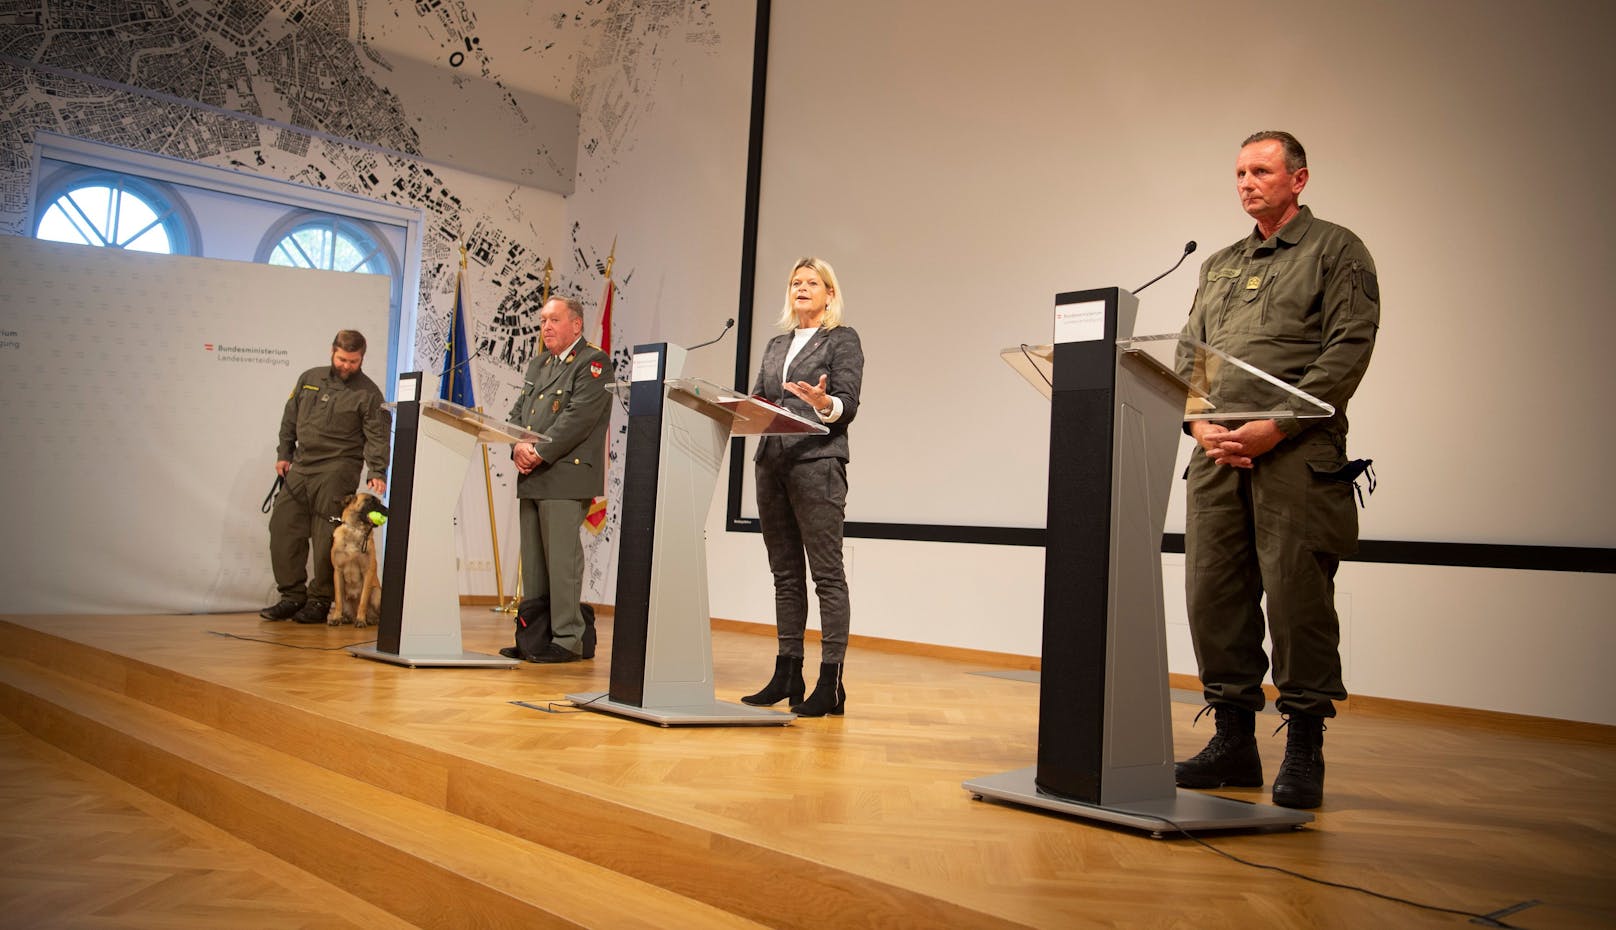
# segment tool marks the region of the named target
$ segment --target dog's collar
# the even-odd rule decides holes
[[[359,529],[362,534],[362,538],[359,551],[362,553],[368,551],[368,542],[374,528],[367,520],[360,524]],[[340,516],[328,516],[326,519],[335,526],[340,526],[345,524]]]

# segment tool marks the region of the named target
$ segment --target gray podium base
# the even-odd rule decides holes
[[[1105,807],[1061,799],[1042,792],[1035,785],[1036,766],[965,781],[962,786],[980,799],[986,798],[1124,826],[1146,831],[1155,839],[1177,834],[1177,829],[1166,821],[1190,831],[1298,828],[1315,819],[1311,813],[1274,806],[1237,801],[1192,791],[1178,790],[1173,797],[1137,801]]]
[[[592,692],[565,695],[568,699],[584,709],[633,718],[665,726],[748,726],[787,725],[797,718],[795,714],[759,707],[723,702],[684,706],[640,707],[613,701],[607,696],[608,692]]]
[[[407,667],[472,667],[514,668],[522,663],[518,660],[484,654],[464,652],[457,655],[407,655],[385,652],[371,646],[351,647],[348,651],[354,656]]]

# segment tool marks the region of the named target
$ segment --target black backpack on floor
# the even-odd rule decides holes
[[[548,595],[521,601],[515,619],[515,647],[523,659],[539,655],[547,650],[553,640]],[[593,659],[596,649],[595,612],[593,606],[582,602],[580,609],[585,625],[585,630],[582,639],[582,658]]]

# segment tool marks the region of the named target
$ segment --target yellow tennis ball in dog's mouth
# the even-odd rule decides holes
[[[379,527],[383,525],[387,522],[387,517],[382,513],[375,511],[370,511],[367,515],[369,520],[374,526]]]

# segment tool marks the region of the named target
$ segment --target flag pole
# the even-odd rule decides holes
[[[496,586],[496,609],[502,609],[504,604],[502,565],[497,525],[497,517],[492,489],[491,464],[486,443],[480,443],[484,477],[490,535]],[[457,273],[454,317],[450,325],[451,340],[455,339],[457,326],[465,328],[463,334],[469,342],[469,325],[463,321],[466,310],[465,289],[465,278],[467,270],[467,246],[462,242],[459,247],[460,257]],[[454,379],[458,374],[458,365],[452,365],[448,392],[451,398],[455,396]],[[465,377],[470,378],[470,365],[467,361]],[[482,412],[482,405],[476,405],[475,410]]]
[[[605,267],[606,286],[600,314],[601,334],[598,345],[607,355],[609,361],[611,356],[611,318],[614,286],[612,277],[615,258],[616,237],[614,237]],[[586,511],[584,526],[591,535],[599,535],[604,529],[609,514],[607,497],[603,494],[592,499]],[[610,431],[608,431],[604,450],[608,467],[610,459]],[[613,377],[615,380],[615,365],[613,365]]]

